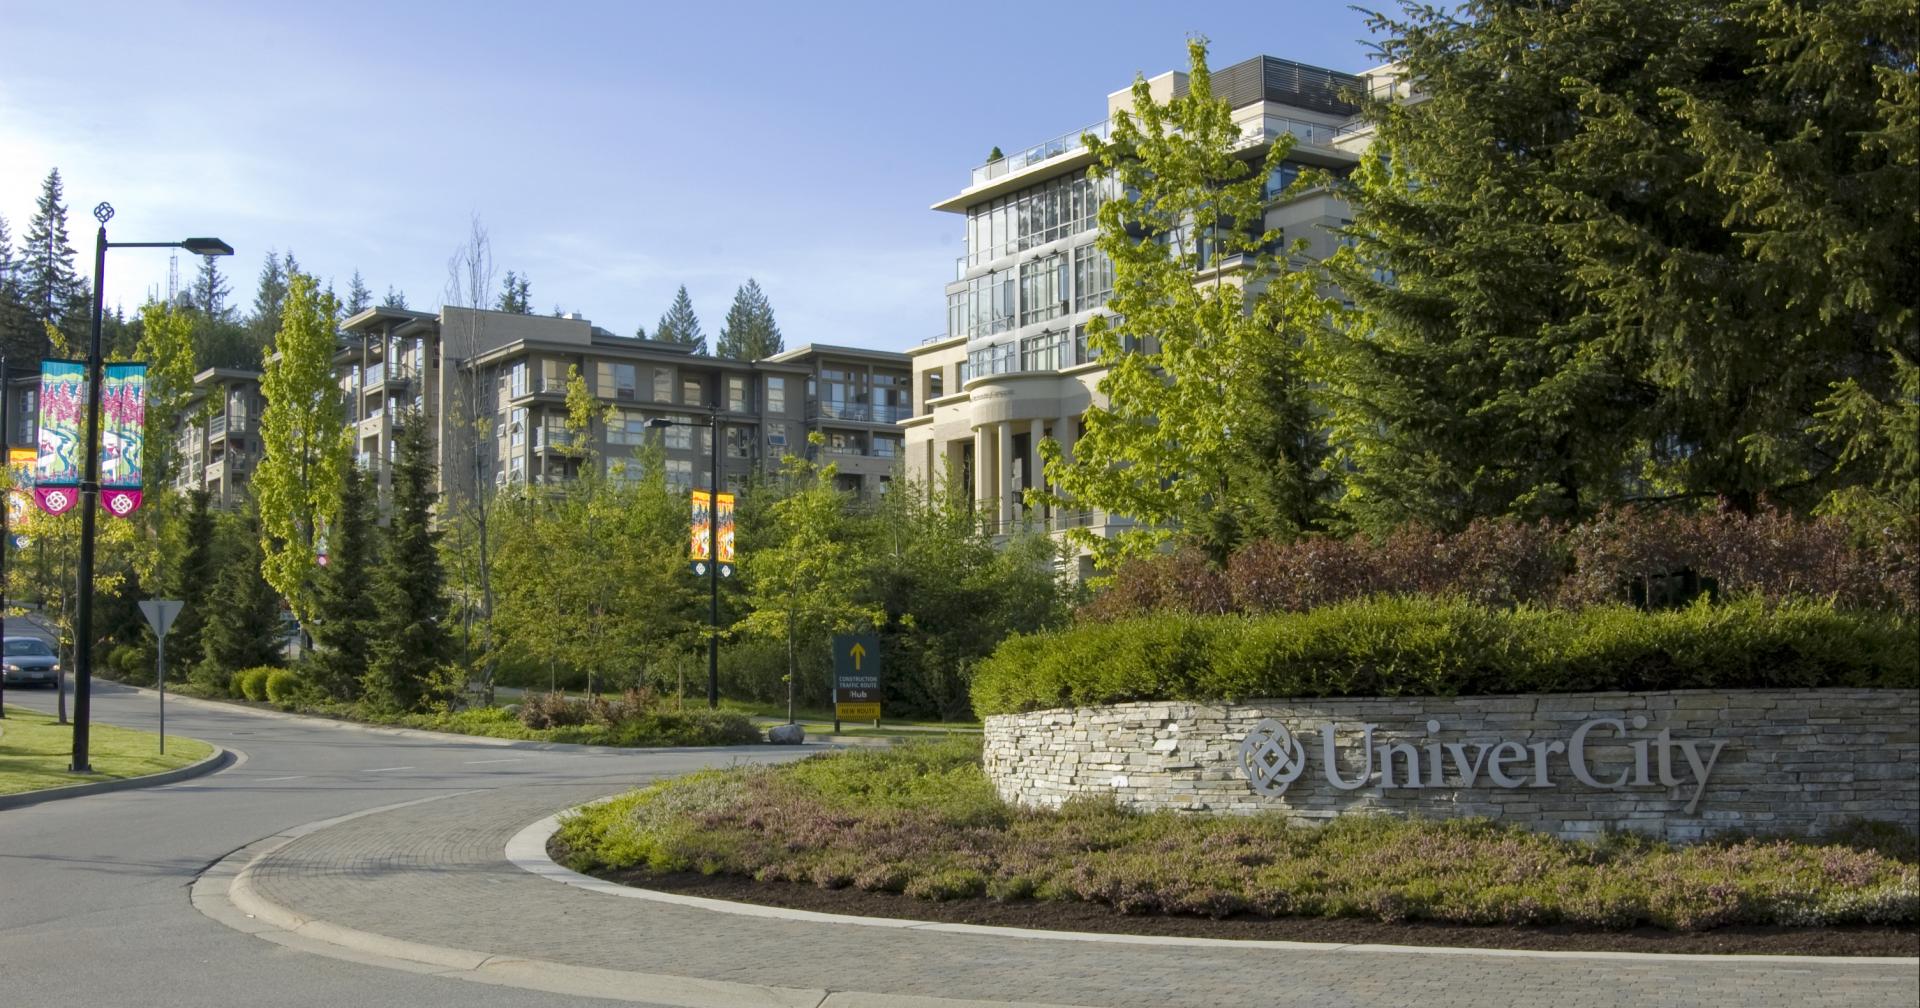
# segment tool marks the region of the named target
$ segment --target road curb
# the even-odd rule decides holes
[[[299,951],[467,981],[553,993],[685,1008],[1086,1008],[1055,1003],[992,1001],[807,988],[789,988],[686,976],[607,969],[433,945],[363,931],[311,917],[267,899],[252,884],[252,870],[258,862],[304,836],[349,820],[474,792],[467,791],[379,807],[298,826],[240,848],[204,870],[191,885],[190,902],[203,914],[232,928]]]
[[[225,768],[235,761],[234,752],[214,745],[214,752],[206,758],[187,766],[164,772],[136,777],[87,783],[0,796],[0,810],[29,806],[49,801],[132,789],[154,787],[179,782],[212,773]]]
[[[1774,965],[1800,963],[1920,966],[1920,957],[1894,957],[1672,953],[1507,949],[1468,947],[1314,942],[1072,932],[845,915],[745,903],[657,891],[614,883],[573,871],[553,861],[547,854],[547,844],[569,809],[528,825],[509,839],[506,849],[508,860],[529,873],[591,892],[746,916],[810,923],[834,924],[1038,940],[1204,948],[1263,949],[1344,953],[1352,952],[1570,960],[1602,960],[1656,962],[1752,962]],[[584,808],[601,802],[590,802],[576,808]]]

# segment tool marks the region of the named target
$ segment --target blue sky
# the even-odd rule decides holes
[[[48,168],[60,167],[82,271],[91,269],[93,205],[105,198],[119,210],[109,235],[127,242],[215,234],[238,249],[227,265],[236,302],[250,302],[264,253],[288,250],[341,291],[357,267],[378,296],[394,285],[418,308],[437,306],[447,282],[447,261],[476,213],[491,234],[496,268],[530,275],[535,308],[577,311],[617,333],[653,325],[684,283],[711,339],[737,287],[752,275],[769,294],[789,348],[809,341],[904,349],[940,333],[953,259],[963,251],[960,219],[927,206],[961,190],[988,149],[1026,146],[1100,120],[1107,92],[1183,64],[1188,34],[1208,36],[1215,68],[1262,52],[1351,72],[1370,66],[1364,16],[1338,3],[1286,1],[1253,7],[1151,3],[569,3],[297,4],[46,3],[0,0],[0,212],[19,241]],[[166,254],[126,250],[109,262],[108,298],[131,309],[166,278]],[[182,257],[183,284],[199,261]]]

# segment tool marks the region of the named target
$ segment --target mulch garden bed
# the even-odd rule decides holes
[[[1646,927],[1623,931],[1584,930],[1565,927],[1466,926],[1419,922],[1392,924],[1359,919],[1275,918],[1238,915],[1222,919],[1166,915],[1124,915],[1102,905],[1081,902],[999,901],[984,898],[941,901],[924,900],[895,893],[837,889],[783,882],[764,883],[737,876],[666,873],[632,869],[595,873],[598,877],[620,884],[694,896],[837,914],[1066,931],[1256,940],[1438,946],[1563,951],[1850,956],[1920,956],[1920,929],[1881,927],[1788,928],[1778,927],[1729,927],[1703,932],[1673,932]]]

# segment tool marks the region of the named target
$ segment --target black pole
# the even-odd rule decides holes
[[[80,489],[81,524],[75,631],[75,700],[71,773],[92,773],[88,755],[92,650],[92,611],[95,523],[95,507],[99,494],[99,433],[101,412],[102,378],[101,337],[104,293],[103,282],[106,252],[109,246],[105,224],[112,211],[104,204],[95,210],[101,221],[97,237],[93,312],[87,365],[88,409],[83,477]]]
[[[711,445],[710,499],[709,505],[710,553],[709,571],[710,593],[710,619],[708,701],[710,710],[717,708],[719,698],[718,669],[719,614],[718,601],[719,565],[718,488],[720,481],[720,443],[721,428],[718,402],[719,390],[715,388],[716,403],[710,425]]]

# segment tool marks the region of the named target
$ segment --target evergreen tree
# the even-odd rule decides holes
[[[21,299],[36,326],[55,325],[67,332],[70,342],[88,324],[86,302],[88,287],[74,269],[75,252],[68,239],[66,221],[67,208],[62,201],[62,181],[56,167],[47,175],[22,247],[22,257],[19,266]],[[44,336],[39,354],[44,356]]]
[[[230,285],[219,273],[219,257],[204,256],[189,295],[190,302],[194,309],[211,321],[225,321],[232,313],[226,302],[230,294]]]
[[[670,307],[656,325],[654,340],[693,346],[696,354],[706,354],[706,342],[685,285],[681,285]]]
[[[405,309],[409,307],[406,295],[401,291],[390,285],[382,302],[382,307],[401,309]]]
[[[205,656],[201,637],[215,599],[215,579],[220,570],[215,561],[215,525],[208,492],[197,490],[189,493],[189,509],[183,525],[182,538],[173,554],[179,558],[172,565],[165,582],[168,596],[184,603],[168,635],[168,649],[176,668],[189,669],[200,664]]]
[[[643,324],[636,326],[634,337],[635,339],[644,340],[648,339],[647,332]]]
[[[368,309],[372,304],[372,293],[365,283],[359,270],[355,269],[350,277],[349,289],[344,310],[346,316],[350,317]]]
[[[353,700],[359,695],[361,678],[369,666],[370,643],[379,613],[368,587],[375,559],[373,537],[374,517],[368,482],[357,466],[346,466],[339,510],[328,533],[327,565],[318,578],[313,634],[318,648],[312,657],[309,674],[313,682],[336,700]]]
[[[420,710],[444,702],[464,685],[446,663],[454,643],[443,621],[450,609],[437,544],[441,534],[432,527],[432,512],[435,503],[433,445],[428,424],[418,416],[408,416],[402,426],[392,473],[392,504],[382,557],[372,576],[373,599],[378,612],[372,654],[362,683],[367,700],[380,709],[396,711]]]
[[[21,285],[23,261],[15,258],[10,231],[5,217],[0,215],[0,355],[15,361],[37,360],[44,342],[44,329],[27,310]]]
[[[756,280],[750,278],[737,292],[717,342],[717,355],[726,358],[751,361],[773,356],[784,349],[782,337],[774,319],[773,309]]]
[[[280,599],[262,576],[260,534],[256,516],[250,511],[235,519],[222,537],[224,549],[218,576],[206,609],[205,623],[199,637],[203,666],[217,678],[250,667],[280,665]]]
[[[526,315],[532,314],[530,298],[530,279],[509,269],[505,275],[501,291],[495,305],[497,311]]]
[[[265,348],[273,346],[282,324],[282,318],[288,291],[288,282],[294,262],[291,251],[287,254],[284,265],[280,256],[273,250],[269,250],[262,265],[252,309],[248,322],[248,331],[256,345]]]
[[[1361,310],[1356,327],[1329,340],[1324,377],[1344,466],[1351,471],[1348,511],[1374,527],[1416,517],[1449,528],[1495,513],[1577,516],[1617,501],[1725,500],[1749,510],[1764,496],[1801,507],[1877,468],[1846,465],[1848,433],[1819,421],[1825,410],[1898,402],[1901,362],[1913,360],[1920,226],[1910,211],[1920,172],[1912,155],[1916,96],[1911,65],[1911,12],[1857,0],[1821,5],[1819,13],[1777,0],[1642,2],[1598,0],[1577,5],[1472,4],[1462,10],[1409,6],[1401,20],[1377,18],[1385,55],[1403,66],[1426,100],[1371,107],[1379,139],[1353,186],[1355,248],[1335,274]]]

